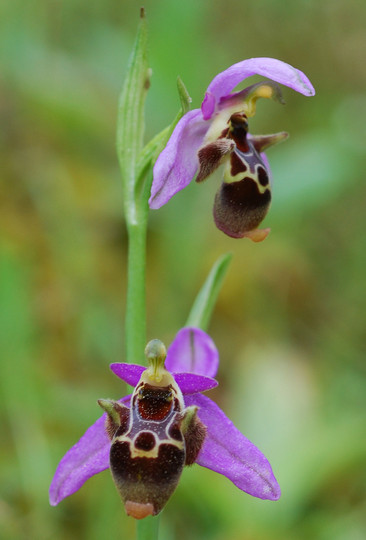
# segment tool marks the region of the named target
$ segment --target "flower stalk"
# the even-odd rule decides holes
[[[126,361],[131,363],[139,357],[146,343],[146,288],[145,284],[146,250],[146,223],[136,223],[138,224],[128,226],[128,250],[127,273],[127,295],[126,304],[125,327]]]
[[[149,516],[144,519],[140,520],[136,520],[137,525],[136,526],[137,536],[137,540],[153,540],[158,539],[159,527],[159,516],[153,517]]]

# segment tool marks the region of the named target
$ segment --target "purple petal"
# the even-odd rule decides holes
[[[306,75],[299,70],[286,63],[276,59],[263,57],[264,58],[253,58],[236,63],[216,76],[209,85],[201,107],[203,118],[207,120],[212,117],[215,108],[214,105],[218,103],[221,98],[225,97],[241,82],[248,77],[257,74],[265,77],[289,87],[298,92],[308,96],[313,96],[316,92]]]
[[[211,118],[215,111],[216,104],[216,100],[214,95],[210,92],[206,91],[201,107],[201,110],[204,116],[204,119],[207,120]]]
[[[219,384],[215,379],[208,377],[192,373],[173,373],[174,378],[181,390],[183,394],[192,394],[209,390],[217,386]]]
[[[171,372],[176,373],[184,373],[188,372],[209,377],[215,377],[218,369],[219,361],[219,355],[216,347],[210,336],[201,329],[192,327],[185,327],[178,332],[168,350],[167,357],[165,364],[167,369]]]
[[[183,393],[191,394],[208,390],[217,386],[218,382],[213,378],[191,373],[174,373],[174,377],[180,388]],[[114,363],[110,365],[110,369],[120,378],[125,382],[135,387],[139,381],[141,375],[146,368],[139,365],[120,363]]]
[[[77,491],[89,478],[109,467],[109,459],[110,441],[107,436],[105,430],[105,424],[106,414],[103,414],[85,433],[77,443],[67,452],[58,465],[49,490],[49,499],[52,506],[57,505],[61,500]],[[119,401],[128,406],[132,395],[128,395]]]
[[[153,181],[149,203],[151,209],[158,209],[169,201],[171,197],[184,188],[190,183],[197,171],[198,167],[198,161],[197,152],[202,143],[207,130],[209,126],[202,118],[202,114],[200,109],[195,109],[184,115],[175,128],[165,148],[159,156],[154,167],[153,176]]]
[[[207,435],[203,447],[198,456],[197,463],[227,477],[240,489],[251,495],[262,499],[277,500],[280,496],[280,488],[273,474],[271,466],[265,456],[245,437],[239,431],[218,406],[205,396],[198,394],[192,396],[187,396],[185,400],[186,406],[195,405],[199,407],[198,416],[207,427]]]
[[[121,363],[110,363],[110,368],[114,374],[115,374],[121,379],[128,384],[134,387],[137,385],[142,374],[146,367],[140,365]]]
[[[66,454],[62,459],[59,464],[51,484],[49,494],[50,500],[50,504],[54,506],[58,504],[61,500],[77,491],[90,477],[108,468],[109,466],[109,456],[110,442],[105,432],[105,427],[104,427],[106,415],[104,413],[86,432],[81,438]]]

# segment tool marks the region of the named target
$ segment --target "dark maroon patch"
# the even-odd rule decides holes
[[[155,446],[156,443],[154,435],[150,432],[143,432],[138,435],[138,436],[135,441],[135,446],[136,448],[141,450],[148,451],[152,450]]]
[[[241,151],[245,153],[251,150],[247,141],[248,128],[248,124],[246,116],[242,113],[234,113],[230,118],[230,127],[229,134],[230,138],[234,140],[237,148]]]
[[[169,436],[174,439],[178,441],[182,441],[183,439],[179,424],[176,422],[172,424],[169,429]]]
[[[236,152],[233,152],[230,157],[230,166],[231,164],[230,173],[234,178],[237,174],[242,173],[247,171],[247,166],[245,162],[240,158]]]
[[[169,413],[171,409],[173,396],[170,388],[159,388],[145,384],[143,388],[141,388],[138,394],[138,400],[137,402],[139,415],[145,420],[162,421]]]
[[[263,186],[267,186],[269,183],[269,179],[268,175],[266,171],[263,167],[259,166],[257,170],[258,172],[258,177],[259,183]]]
[[[236,182],[222,184],[218,192],[216,193],[213,212],[215,222],[218,228],[228,235],[235,238],[242,238],[244,234],[257,228],[264,218],[269,208],[271,197],[270,191],[268,190],[261,194],[255,181],[249,178],[245,178]]]
[[[151,503],[154,508],[154,514],[159,513],[164,506],[176,487],[183,469],[184,463],[184,451],[177,448],[176,446],[168,444],[162,444],[159,449],[158,458],[139,457],[131,458],[128,442],[115,441],[111,446],[110,455],[110,467],[117,488],[125,503],[127,500],[143,504]]]

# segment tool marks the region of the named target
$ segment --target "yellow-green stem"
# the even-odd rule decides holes
[[[127,295],[125,325],[126,347],[126,361],[129,363],[140,363],[143,358],[144,351],[146,344],[146,287],[145,283],[146,255],[146,240],[147,220],[144,219],[133,224],[127,224],[128,238],[127,284]]]

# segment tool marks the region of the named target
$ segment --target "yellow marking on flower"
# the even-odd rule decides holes
[[[273,95],[273,88],[269,87],[271,86],[264,85],[260,87],[259,87],[257,91],[257,99],[258,97],[267,98],[271,98]]]
[[[215,116],[211,121],[210,126],[205,136],[202,146],[203,147],[219,139],[222,133],[228,126],[228,122],[232,114],[236,112],[240,112],[237,105],[234,107],[225,109]]]
[[[244,90],[243,93],[246,92],[244,103],[245,108],[245,112],[248,117],[254,116],[256,112],[256,103],[259,98],[271,99],[272,98],[280,103],[284,103],[281,92],[279,88],[275,83],[271,82],[265,82],[263,83],[258,83]]]
[[[247,237],[251,239],[252,241],[257,243],[262,241],[267,237],[270,232],[271,228],[259,229],[258,228],[251,231],[246,232],[243,237]]]
[[[252,173],[248,170],[237,173],[234,177],[231,173],[231,162],[227,162],[225,167],[223,181],[228,184],[240,181],[247,178],[252,180],[256,183],[259,193],[264,194],[267,190],[271,192],[270,184],[264,186],[259,183],[258,177],[257,168],[264,165],[260,164],[256,165],[256,169],[255,173]]]
[[[133,501],[127,500],[125,504],[125,509],[128,516],[131,516],[136,519],[142,519],[146,517],[154,514],[154,506],[150,503],[140,503]]]
[[[184,441],[178,441],[172,438],[163,439],[159,439],[156,443],[152,449],[148,450],[141,449],[136,447],[133,441],[128,434],[114,437],[113,443],[117,441],[120,442],[125,442],[129,444],[130,451],[130,455],[132,458],[141,457],[153,458],[157,458],[159,453],[159,449],[162,444],[168,444],[176,447],[180,450],[184,449]],[[138,433],[134,439],[137,439]]]

